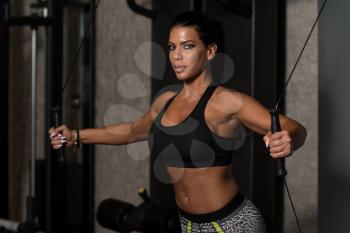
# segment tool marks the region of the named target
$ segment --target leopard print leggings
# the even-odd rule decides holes
[[[204,222],[200,222],[202,223],[192,221],[186,218],[180,214],[180,220],[182,233],[267,233],[266,228],[264,220],[262,216],[256,206],[249,200],[245,198],[243,201],[232,213],[225,217],[216,221]]]

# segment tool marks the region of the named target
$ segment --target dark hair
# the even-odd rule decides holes
[[[198,34],[200,39],[202,40],[206,47],[207,47],[213,43],[217,44],[218,52],[224,52],[224,34],[221,25],[217,20],[213,20],[201,13],[193,11],[189,11],[179,14],[181,15],[176,16],[171,24],[171,28],[176,27],[174,26],[194,27]]]

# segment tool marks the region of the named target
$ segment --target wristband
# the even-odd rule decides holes
[[[81,141],[80,143],[80,138],[79,129],[76,129],[76,142],[78,150],[80,147]]]

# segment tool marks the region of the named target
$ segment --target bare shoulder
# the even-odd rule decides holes
[[[236,90],[222,86],[218,86],[213,95],[212,102],[215,106],[219,107],[223,112],[234,114],[239,111],[239,110],[242,106],[244,97],[245,95],[242,93]]]
[[[152,112],[157,113],[161,111],[161,110],[168,101],[168,100],[174,96],[177,92],[173,91],[166,91],[156,97],[154,99],[151,106],[151,110]]]
[[[176,94],[176,92],[170,91],[166,91],[154,98],[154,100],[152,103],[151,107],[139,118],[133,123],[133,134],[136,135],[142,135],[142,136],[138,138],[145,138],[144,135],[148,132],[150,128],[152,123],[159,113],[168,100]]]

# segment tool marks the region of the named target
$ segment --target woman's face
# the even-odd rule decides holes
[[[204,71],[208,69],[208,65],[212,55],[210,49],[206,48],[203,42],[199,37],[197,32],[194,27],[175,26],[171,29],[169,39],[169,58],[173,69],[176,75],[179,80],[188,80],[199,77]]]

